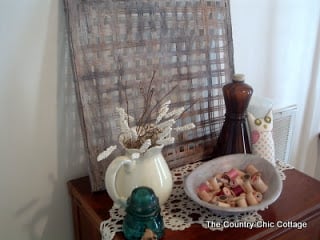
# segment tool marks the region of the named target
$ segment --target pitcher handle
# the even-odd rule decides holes
[[[116,206],[117,207],[125,207],[126,205],[126,198],[119,195],[116,189],[116,177],[119,170],[123,165],[128,164],[132,164],[132,160],[125,156],[118,156],[110,163],[106,171],[105,178],[105,186],[108,193],[111,198]]]

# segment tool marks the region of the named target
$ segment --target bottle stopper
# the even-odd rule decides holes
[[[234,74],[232,78],[233,81],[240,82],[244,82],[245,78],[245,76],[246,75],[242,74],[238,73],[240,74]]]

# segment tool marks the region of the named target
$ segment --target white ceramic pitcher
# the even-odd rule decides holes
[[[156,146],[149,149],[144,153],[135,159],[132,158],[133,154],[139,154],[137,149],[126,149],[126,155],[115,158],[108,167],[105,176],[105,184],[107,192],[116,205],[125,206],[127,198],[131,195],[132,190],[140,186],[146,186],[152,188],[159,199],[160,205],[163,205],[169,197],[172,191],[172,185],[173,185],[171,173],[166,161],[163,156],[161,151],[164,146]]]

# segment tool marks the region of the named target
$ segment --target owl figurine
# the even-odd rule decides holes
[[[251,142],[252,153],[261,157],[267,160],[273,164],[274,166],[275,164],[275,150],[272,129],[273,131],[273,117],[272,110],[270,110],[265,116],[264,118],[257,118],[252,114],[248,112],[248,121],[250,130]]]

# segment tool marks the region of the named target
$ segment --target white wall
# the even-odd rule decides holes
[[[279,108],[297,104],[298,108],[293,145],[293,154],[290,162],[299,169],[313,176],[320,174],[315,172],[315,166],[318,158],[317,135],[320,131],[320,118],[315,119],[316,116],[320,116],[320,109],[315,107],[315,103],[320,100],[319,76],[320,69],[317,65],[320,57],[317,53],[320,49],[317,45],[320,40],[320,0],[261,0],[257,1],[251,0],[231,0],[231,12],[232,20],[235,62],[235,70],[246,74],[247,81],[254,89],[254,95],[270,98],[274,104],[274,108]]]
[[[255,94],[269,97],[275,101],[276,106],[284,106],[295,103],[299,100],[298,96],[304,95],[308,88],[314,57],[319,23],[319,9],[320,3],[316,0],[262,0],[258,1],[246,0],[231,0],[233,36],[235,53],[235,65],[236,71],[242,71],[246,73],[247,77],[247,81],[254,85]]]
[[[77,151],[80,149],[79,140],[78,124],[75,112],[75,105],[69,96],[73,93],[72,87],[64,61],[64,17],[62,1],[52,0],[22,0],[18,1],[0,1],[0,139],[0,239],[12,240],[23,239],[67,240],[73,237],[70,203],[65,182],[74,177],[86,175],[86,163]]]
[[[69,75],[71,71],[65,63],[64,16],[62,1],[54,0],[22,0],[18,1],[0,1],[0,153],[0,238],[8,240],[24,239],[65,240],[72,239],[71,209],[66,187],[66,181],[86,174],[86,164],[80,150],[79,129],[71,80]],[[234,36],[235,60],[236,71],[246,73],[248,81],[254,88],[256,94],[272,98],[279,107],[294,103],[299,104],[298,128],[297,135],[300,134],[303,113],[306,102],[306,94],[312,74],[312,65],[319,19],[319,1],[315,0],[282,0],[231,0]]]

